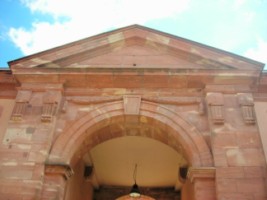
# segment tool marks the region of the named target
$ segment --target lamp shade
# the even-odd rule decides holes
[[[132,188],[129,195],[131,197],[140,197],[141,195],[140,191],[137,184],[135,183]]]

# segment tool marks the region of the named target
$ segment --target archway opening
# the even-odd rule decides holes
[[[80,161],[76,161],[78,167],[74,166],[77,176],[84,174],[76,170],[86,170],[79,165],[91,166],[92,172],[89,177],[84,177],[94,188],[94,200],[100,200],[109,198],[114,199],[126,198],[134,182],[133,175],[135,163],[138,166],[136,180],[142,193],[141,197],[145,199],[155,199],[158,195],[165,196],[165,199],[174,199],[174,194],[178,200],[182,184],[179,179],[179,168],[190,165],[189,164],[183,152],[182,147],[175,139],[170,137],[166,131],[159,126],[152,126],[151,124],[142,122],[135,117],[131,117],[126,121],[116,120],[116,122],[107,125],[88,135],[84,140],[84,144],[90,144],[96,135],[103,140],[92,146],[88,146],[87,151],[84,147],[74,155],[82,155]],[[68,190],[72,191],[73,185],[79,185],[79,183],[70,183]],[[66,199],[69,200],[72,195],[67,193]],[[76,178],[76,180],[81,180],[81,178]],[[87,129],[87,133],[91,132]],[[169,145],[171,142],[172,146]]]
[[[180,167],[188,166],[188,163],[182,154],[169,147],[169,146],[153,139],[139,136],[127,136],[109,140],[96,146],[85,155],[85,159],[89,157],[94,168],[94,172],[98,181],[101,185],[131,187],[134,183],[134,170],[135,164],[137,165],[136,176],[136,181],[139,187],[150,187],[154,188],[159,187],[177,187],[177,190],[180,185],[178,178],[179,174],[178,173]]]
[[[182,155],[190,166],[199,167],[204,166],[208,167],[213,165],[212,156],[208,146],[203,137],[194,126],[193,126],[176,113],[168,109],[157,104],[143,101],[140,106],[140,111],[138,115],[125,115],[123,104],[122,101],[104,104],[77,119],[68,125],[63,132],[54,143],[49,156],[48,163],[61,163],[64,165],[68,165],[76,171],[82,171],[87,163],[84,159],[84,156],[90,152],[94,147],[112,139],[124,137],[135,136],[154,139],[166,145]],[[71,186],[71,180],[67,185]],[[85,184],[93,185],[92,184],[91,180],[90,183]],[[83,172],[79,174],[83,177]]]

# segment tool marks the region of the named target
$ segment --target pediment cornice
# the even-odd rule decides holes
[[[196,87],[204,88],[208,84],[237,84],[256,85],[263,69],[264,64],[227,52],[172,35],[138,25],[131,26],[104,33],[75,42],[9,62],[13,74],[20,83],[61,83],[71,87],[87,87],[91,88],[95,87],[102,88],[123,87],[136,88],[145,87],[150,88],[161,87],[180,88],[185,87],[189,88]],[[132,81],[125,86],[125,82]]]
[[[177,56],[182,59],[196,64],[196,68],[219,69],[248,70],[262,70],[264,66],[262,63],[239,56],[228,52],[211,47],[189,40],[138,25],[133,25],[131,26],[104,33],[81,40],[39,53],[9,62],[11,69],[30,68],[72,68],[74,63],[78,63],[84,60],[103,55],[125,47],[137,45],[157,50],[173,56]],[[98,68],[102,66],[94,66]],[[76,65],[75,68],[80,67]]]

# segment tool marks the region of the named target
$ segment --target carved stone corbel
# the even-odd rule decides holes
[[[241,93],[239,93],[238,96],[238,100],[240,107],[241,105],[241,110],[244,122],[247,124],[255,124],[256,120],[254,109],[254,107],[253,98],[251,94]]]
[[[224,116],[223,105],[216,105],[210,104],[210,108],[212,120],[215,124],[223,124],[224,122]]]
[[[207,102],[209,107],[211,119],[212,120],[214,124],[223,124],[224,122],[225,117],[224,116],[224,102],[223,95],[220,93],[208,93],[207,96]]]
[[[42,114],[41,119],[42,122],[51,122],[54,115],[55,115],[57,108],[58,107],[57,102],[53,102],[55,103],[44,103],[42,110]]]
[[[25,113],[29,102],[31,97],[32,92],[30,91],[19,91],[17,95],[15,105],[12,112],[11,119],[13,121],[21,121]]]
[[[43,105],[41,119],[42,122],[51,122],[53,118],[53,116],[55,116],[57,112],[59,103],[61,99],[61,92],[59,91],[49,91],[45,93],[43,99]]]

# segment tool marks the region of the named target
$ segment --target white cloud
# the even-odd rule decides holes
[[[44,22],[34,22],[31,29],[27,30],[22,28],[10,28],[9,35],[12,41],[20,48],[23,53],[27,55],[76,40],[114,28],[125,26],[132,24],[143,24],[151,20],[166,18],[174,16],[185,11],[188,7],[190,0],[167,0],[163,1],[147,0],[81,0],[21,0],[22,3],[30,9],[33,13],[38,12],[51,15],[56,20],[52,23]],[[61,17],[66,17],[67,20],[60,20]]]
[[[245,56],[249,57],[250,58],[267,64],[267,41],[265,41],[261,39],[259,39],[257,45],[257,47],[256,48],[252,48],[248,50],[245,52]]]
[[[213,42],[219,47],[228,51],[232,51],[238,48],[243,44],[251,40],[253,36],[254,32],[253,27],[255,24],[253,20],[255,19],[255,12],[251,10],[245,9],[245,5],[247,1],[243,0],[236,0],[234,6],[227,0],[226,6],[219,9],[225,8],[218,15],[219,15],[216,22],[214,22],[218,24],[214,28],[214,34]],[[223,36],[221,41],[216,37]],[[238,4],[238,10],[235,8]]]
[[[67,28],[66,24],[62,24],[58,23],[50,24],[46,22],[42,22],[40,23],[35,23],[31,26],[33,26],[32,30],[28,31],[22,28],[17,29],[13,28],[10,29],[9,34],[13,42],[20,48],[23,53],[27,55],[36,52],[56,46],[61,44],[65,42],[65,37],[70,34],[69,31],[66,30]]]
[[[241,8],[239,7],[245,4],[247,0],[235,0],[233,3],[233,5],[236,9]]]

